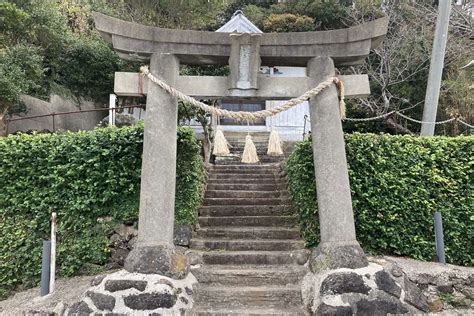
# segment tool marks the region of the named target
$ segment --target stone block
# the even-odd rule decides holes
[[[68,312],[68,316],[83,316],[91,314],[93,311],[88,305],[86,302],[82,301],[81,301],[72,305]]]
[[[86,292],[86,296],[90,298],[95,306],[100,310],[107,310],[111,311],[114,309],[116,300],[113,296],[108,295],[91,291],[87,291],[89,292]]]
[[[189,247],[192,236],[192,232],[193,232],[191,225],[175,225],[174,228],[174,244],[178,246],[182,246]]]
[[[425,312],[429,312],[429,307],[428,305],[427,298],[418,287],[416,284],[411,281],[406,277],[405,278],[404,284],[405,292],[405,301],[419,309]]]
[[[354,245],[346,245],[330,247],[331,246],[319,246],[313,250],[310,259],[310,268],[312,272],[317,273],[326,270],[342,268],[355,269],[364,267],[368,265],[368,261],[361,247],[358,245],[352,244]]]
[[[144,291],[147,285],[147,281],[133,280],[107,280],[104,287],[106,291],[113,292],[125,290],[133,288],[138,290],[139,291]]]
[[[185,255],[168,246],[152,246],[150,247],[137,247],[132,250],[126,260],[124,267],[126,271],[148,274],[157,274],[176,279],[181,279],[187,276],[188,270],[187,260]]]
[[[355,273],[351,272],[338,272],[329,275],[321,284],[320,293],[323,295],[339,294],[348,293],[357,293],[368,294],[371,288],[364,284],[364,282],[361,276]]]
[[[401,294],[401,289],[390,276],[386,271],[383,270],[379,271],[375,274],[375,281],[378,288],[398,298],[400,298]]]
[[[323,303],[317,308],[316,315],[327,316],[352,316],[353,314],[352,308],[349,306],[334,306]]]
[[[381,298],[376,298],[378,299],[370,300],[362,299],[356,303],[356,307],[357,311],[356,315],[365,315],[369,316],[376,315],[399,314],[405,314],[409,312],[406,306],[402,303],[398,301],[385,299]]]
[[[159,308],[172,308],[176,304],[177,296],[172,294],[166,293],[142,293],[144,294],[131,295],[124,298],[124,304],[128,307],[135,310],[153,310]]]

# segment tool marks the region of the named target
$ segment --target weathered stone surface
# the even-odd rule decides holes
[[[91,291],[87,291],[86,294],[92,301],[96,307],[100,310],[107,310],[111,311],[114,309],[116,300],[113,296],[108,295]]]
[[[95,277],[91,280],[91,286],[96,286],[100,284],[104,279],[107,276],[105,275],[99,275]]]
[[[124,304],[128,307],[132,309],[139,310],[151,310],[159,308],[170,308],[174,306],[177,299],[176,295],[174,295],[167,293],[142,293],[144,294],[131,295],[124,298]]]
[[[394,265],[391,270],[391,274],[395,277],[399,277],[403,276],[403,271],[398,265]]]
[[[74,304],[73,304],[69,310],[68,315],[71,316],[83,316],[88,315],[94,311],[88,307],[90,306],[88,306],[86,302],[81,301]]]
[[[197,265],[201,263],[202,263],[203,260],[202,255],[201,255],[198,253],[193,251],[186,254],[186,255],[188,262],[191,265]]]
[[[116,248],[112,250],[109,266],[112,267],[116,268],[121,267],[123,266],[126,259],[130,252],[130,250],[122,248]]]
[[[352,316],[353,314],[352,308],[349,306],[336,306],[328,305],[324,303],[321,303],[316,312],[316,315],[327,316]]]
[[[180,299],[184,304],[188,304],[189,301],[187,301],[189,300],[184,297],[180,297]]]
[[[471,300],[461,295],[455,295],[451,302],[451,305],[455,307],[464,308],[469,307],[471,304]]]
[[[356,303],[356,315],[364,315],[371,316],[376,315],[399,314],[403,314],[408,313],[409,310],[401,302],[393,300],[388,300],[379,298],[374,300],[370,300],[362,299]]]
[[[404,284],[405,292],[405,301],[409,303],[419,309],[425,312],[429,312],[429,307],[427,302],[427,298],[417,286],[416,284],[411,281],[406,277],[405,280]]]
[[[170,30],[159,28],[155,28],[124,21],[98,13],[93,14],[97,29],[102,33],[107,40],[114,44],[124,58],[133,59],[137,52],[141,52],[136,58],[146,58],[158,50],[170,54],[180,54],[183,63],[198,64],[226,64],[230,54],[230,39],[228,33],[210,32],[200,32],[184,30]],[[262,34],[261,47],[261,58],[264,65],[275,65],[304,66],[310,57],[320,55],[331,56],[340,64],[353,64],[363,60],[368,54],[371,48],[375,48],[379,44],[387,30],[388,18],[380,19],[349,28],[322,32],[278,33]]]
[[[429,311],[433,313],[435,312],[439,312],[444,309],[444,304],[442,300],[437,296],[431,298],[427,300]]]
[[[352,268],[359,268],[369,265],[362,249],[356,240],[355,228],[343,134],[339,110],[336,105],[339,103],[337,90],[335,86],[330,86],[310,100],[310,111],[312,135],[312,143],[316,183],[321,242],[314,252],[310,265],[313,273],[323,269]],[[323,82],[335,74],[334,61],[327,57],[317,57],[309,60],[307,66],[308,77],[312,78],[315,82]]]
[[[147,281],[133,280],[107,280],[104,287],[106,291],[113,292],[120,291],[132,288],[134,288],[140,291],[144,291],[147,285]]]
[[[149,274],[157,274],[176,279],[182,279],[187,275],[188,269],[187,260],[185,255],[176,251],[172,248],[167,246],[154,246],[152,247],[138,247],[131,251],[125,262],[124,268],[128,271]]]
[[[173,284],[169,281],[165,279],[161,279],[156,283],[159,284],[164,284],[172,288],[174,288]]]
[[[191,288],[187,287],[185,287],[185,291],[187,295],[193,295],[193,290]]]
[[[193,231],[191,225],[180,225],[176,224],[174,227],[174,243],[175,245],[189,247],[191,238],[192,238],[192,233]]]
[[[132,115],[131,114],[121,113],[115,113],[115,126],[120,127],[133,125],[137,123],[138,119]],[[101,123],[105,125],[108,124],[109,120],[109,115],[108,115],[103,119],[102,119]]]
[[[450,284],[446,284],[442,285],[438,285],[436,288],[438,292],[443,293],[453,293],[454,291],[454,289],[452,285]]]
[[[364,284],[364,282],[361,276],[355,273],[351,272],[338,272],[330,275],[323,281],[321,285],[320,292],[323,295],[339,294],[348,293],[357,293],[368,294],[371,288]]]
[[[379,271],[375,274],[375,281],[378,288],[398,298],[400,298],[401,294],[401,289],[390,276],[386,271],[383,270]]]
[[[362,249],[359,245],[350,245],[330,247],[325,247],[320,245],[316,248],[313,251],[310,258],[310,268],[312,272],[317,273],[324,270],[332,269],[345,268],[354,269],[364,267],[368,265],[368,261]]]

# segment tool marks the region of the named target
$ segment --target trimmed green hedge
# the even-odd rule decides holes
[[[394,136],[354,133],[345,136],[353,205],[358,239],[367,253],[402,255],[424,260],[431,260],[436,253],[434,240],[433,211],[441,211],[443,218],[446,256],[449,263],[472,266],[474,250],[473,230],[474,218],[474,136],[450,138],[446,137],[416,138],[409,136]],[[287,166],[289,191],[293,201],[299,211],[301,229],[308,246],[317,246],[319,239],[319,233],[312,147],[309,140],[298,144],[289,158]]]
[[[107,234],[114,224],[137,221],[143,134],[143,125],[124,128],[104,128],[86,132],[58,134],[45,134],[9,136],[0,140],[0,297],[4,296],[17,285],[28,287],[38,283],[41,263],[41,244],[43,239],[49,239],[49,217],[52,212],[58,212],[58,271],[60,275],[74,275],[86,264],[105,264],[109,255]],[[179,128],[178,133],[178,144],[176,206],[176,221],[182,223],[195,223],[197,209],[201,202],[204,183],[204,167],[200,154],[200,147],[191,128]],[[99,223],[98,218],[113,217],[113,222]]]

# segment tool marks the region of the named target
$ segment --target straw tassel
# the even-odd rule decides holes
[[[229,144],[224,135],[222,130],[218,126],[214,139],[214,143],[213,154],[217,156],[222,156],[229,155],[230,153],[229,148]]]
[[[242,162],[245,163],[255,163],[259,162],[259,158],[258,157],[256,148],[252,140],[252,138],[250,134],[249,133],[246,137],[245,145],[242,157]]]
[[[283,152],[281,146],[281,141],[279,136],[276,130],[272,127],[272,129],[269,138],[267,154],[273,156],[279,156],[283,155]]]
[[[339,107],[341,121],[346,119],[346,112],[345,95],[345,89],[343,81],[338,78],[336,78],[335,83],[339,93]]]

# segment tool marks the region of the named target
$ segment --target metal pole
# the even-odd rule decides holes
[[[41,272],[41,278],[40,295],[43,296],[49,294],[50,269],[51,242],[49,241],[43,241],[42,263]]]
[[[49,291],[50,293],[54,292],[55,283],[56,257],[56,234],[57,228],[56,221],[57,215],[54,211],[52,214],[51,221],[51,241],[50,272]]]
[[[435,236],[436,250],[437,254],[438,262],[442,263],[446,263],[444,248],[444,237],[443,232],[442,217],[440,212],[434,212]]]
[[[449,19],[451,7],[451,0],[439,0],[438,9],[438,15],[434,39],[427,87],[422,121],[423,121],[421,128],[420,136],[434,136],[435,125],[438,103],[442,75],[444,63],[445,50],[448,34]]]
[[[116,95],[114,94],[109,94],[109,125],[115,125],[115,117],[116,99]]]
[[[306,130],[306,121],[308,116],[305,114],[304,116],[304,120],[303,135],[303,141],[305,140]]]

